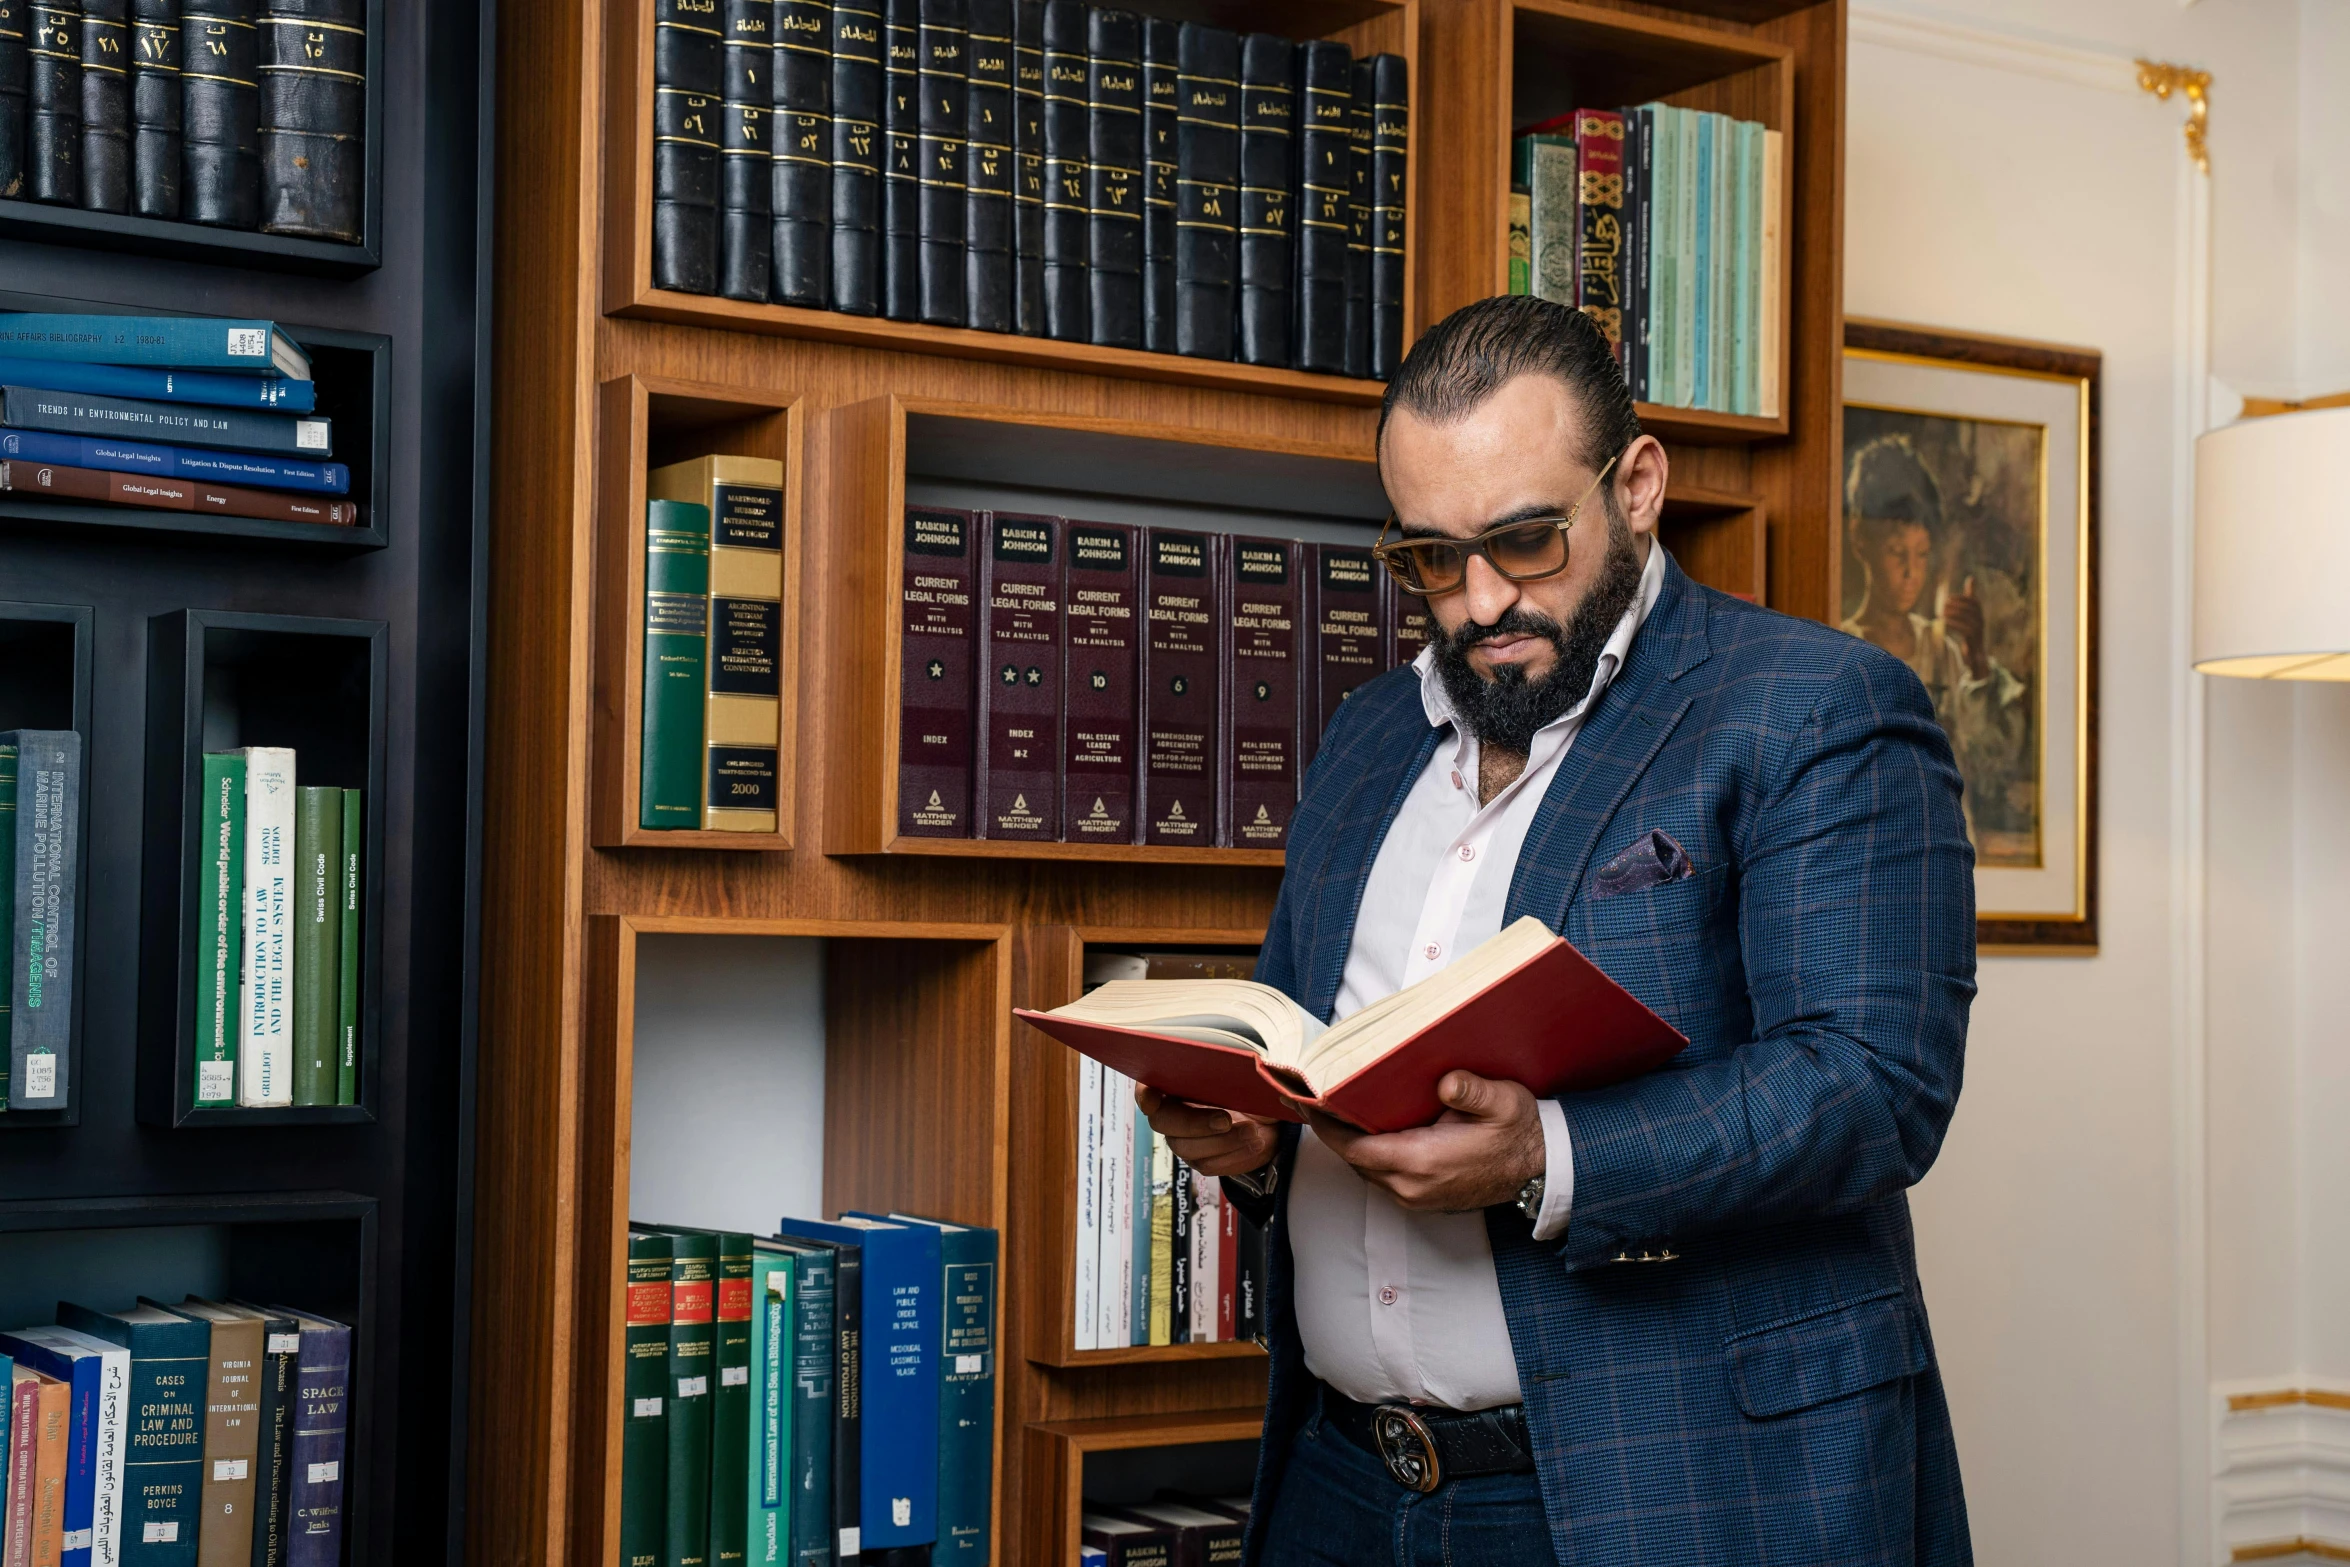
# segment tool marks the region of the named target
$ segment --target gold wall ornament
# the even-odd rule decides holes
[[[2136,61],[2138,86],[2162,100],[2168,101],[2175,91],[2185,98],[2188,111],[2183,133],[2188,154],[2198,170],[2208,176],[2210,169],[2206,140],[2211,72],[2141,59]]]

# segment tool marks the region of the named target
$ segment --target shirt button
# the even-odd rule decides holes
[[[1380,1289],[1378,1298],[1382,1305],[1393,1305],[1397,1297],[1397,1291],[1391,1286],[1384,1286]]]
[[[1437,958],[1440,953],[1440,948],[1437,944],[1431,943],[1424,948],[1424,956],[1431,960]]]
[[[1463,845],[1459,848],[1459,858],[1465,862],[1474,860],[1476,852],[1473,846]]]
[[[1464,788],[1464,783],[1460,772],[1456,769],[1450,773],[1450,779],[1452,786],[1456,789]]]

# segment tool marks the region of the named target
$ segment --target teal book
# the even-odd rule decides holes
[[[241,976],[246,761],[242,751],[207,753],[202,759],[202,794],[199,813],[202,859],[198,934],[194,1105],[203,1108],[234,1108],[237,1103],[237,1058],[241,1026],[237,1003]]]
[[[1674,298],[1676,333],[1674,371],[1677,406],[1694,406],[1698,389],[1695,377],[1695,311],[1699,285],[1696,253],[1697,197],[1697,111],[1676,108],[1672,112],[1676,125],[1676,181],[1675,202],[1676,248],[1680,259]]]
[[[121,1567],[195,1567],[204,1475],[203,1452],[211,1341],[210,1323],[146,1305],[108,1313],[60,1302],[58,1324],[126,1348],[130,1354],[129,1407],[120,1512]]]
[[[668,1454],[668,1369],[672,1308],[673,1249],[670,1236],[630,1230],[625,1268],[621,1494],[619,1567],[660,1567],[665,1539]]]
[[[942,1271],[937,1539],[931,1555],[932,1567],[985,1567],[991,1559],[994,1435],[997,1377],[996,1314],[999,1238],[994,1229],[954,1225],[903,1214],[890,1214],[891,1221],[930,1227],[939,1233]]]
[[[794,1256],[761,1248],[753,1253],[751,1265],[751,1329],[749,1375],[751,1429],[744,1502],[746,1558],[751,1567],[783,1567],[792,1562],[793,1387],[795,1334],[793,1284]]]
[[[1150,1320],[1151,1272],[1152,1173],[1156,1138],[1145,1116],[1134,1117],[1134,1142],[1128,1182],[1131,1286],[1129,1305],[1129,1348],[1151,1344]]]
[[[5,1043],[10,1038],[10,1003],[13,990],[15,822],[19,747],[12,739],[0,738],[0,1112],[7,1110],[10,1060]],[[4,1482],[6,1470],[0,1466],[0,1482]],[[0,1390],[8,1386],[5,1378],[0,1378]]]
[[[1738,293],[1736,354],[1738,413],[1759,415],[1761,404],[1759,349],[1761,341],[1761,303],[1760,296],[1764,127],[1758,122],[1742,121],[1736,126],[1739,134],[1738,239]]]
[[[786,1561],[797,1567],[826,1567],[833,1560],[835,1500],[840,1490],[835,1464],[844,1432],[853,1443],[858,1428],[844,1418],[839,1391],[841,1387],[836,1251],[829,1247],[763,1240],[757,1243],[759,1257],[788,1257],[791,1267],[790,1376],[784,1385],[789,1463],[786,1480],[789,1510]]]
[[[1708,406],[1727,412],[1733,404],[1732,327],[1735,265],[1732,191],[1736,158],[1736,126],[1729,116],[1708,112],[1714,135],[1714,159],[1708,197],[1711,204],[1712,248],[1708,282],[1712,293],[1711,377]]]
[[[705,684],[708,644],[709,508],[690,502],[648,501],[645,539],[640,741],[640,826],[647,829],[696,829],[702,825]]]
[[[270,321],[204,317],[29,313],[0,315],[0,354],[24,359],[219,371],[311,379],[310,361],[301,347]]]
[[[355,787],[342,790],[340,887],[342,908],[339,930],[337,1105],[357,1104],[358,1074],[358,1042],[361,1014],[361,960],[360,897],[364,840],[363,791]]]
[[[1716,265],[1713,197],[1717,148],[1715,129],[1718,116],[1703,111],[1696,116],[1696,193],[1692,257],[1695,280],[1692,322],[1693,407],[1713,407],[1714,270]]]

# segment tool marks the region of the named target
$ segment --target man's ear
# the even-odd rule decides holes
[[[1610,479],[1629,527],[1635,535],[1653,535],[1660,522],[1669,475],[1669,460],[1663,445],[1654,437],[1644,434],[1627,447]]]

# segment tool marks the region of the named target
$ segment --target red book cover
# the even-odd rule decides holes
[[[977,837],[1053,841],[1061,837],[1059,785],[1062,641],[1060,519],[1046,516],[997,512],[984,514],[979,526],[982,560]]]
[[[1385,668],[1400,667],[1414,662],[1433,634],[1433,623],[1426,599],[1402,590],[1391,575],[1382,570],[1382,590],[1386,597],[1385,619],[1388,645]]]
[[[1220,1222],[1218,1280],[1219,1288],[1217,1341],[1230,1342],[1236,1340],[1236,1299],[1238,1263],[1239,1212],[1228,1198],[1217,1205]]]
[[[1314,670],[1308,688],[1303,761],[1309,763],[1346,693],[1385,670],[1385,598],[1380,579],[1387,573],[1368,549],[1324,544],[1312,545],[1313,568],[1309,586],[1312,604]]]
[[[357,504],[290,492],[265,491],[141,473],[121,473],[11,459],[0,462],[0,488],[12,493],[47,494],[55,497],[155,509],[208,512],[264,520],[297,521],[346,526],[356,522]]]
[[[1600,326],[1611,345],[1620,346],[1622,335],[1624,228],[1623,224],[1623,168],[1624,118],[1614,110],[1578,109],[1573,115],[1578,160],[1579,306]]]
[[[1063,835],[1067,841],[1129,844],[1136,841],[1138,622],[1141,550],[1140,531],[1130,526],[1071,521],[1065,525],[1064,613],[1065,617]]]
[[[1219,763],[1216,754],[1220,723],[1217,635],[1224,550],[1219,535],[1151,528],[1146,536],[1144,568],[1145,637],[1143,647],[1141,814],[1146,844],[1209,846],[1216,841]]]
[[[1300,1120],[1283,1102],[1284,1094],[1372,1132],[1427,1126],[1441,1113],[1435,1085],[1452,1069],[1519,1082],[1541,1097],[1607,1086],[1661,1067],[1685,1046],[1685,1038],[1609,978],[1563,938],[1554,938],[1534,955],[1386,1053],[1315,1096],[1247,1049],[1178,1038],[1140,1028],[1100,1024],[1021,1009],[1016,1014],[1072,1048],[1174,1097],[1273,1119]]]
[[[1290,541],[1255,538],[1233,538],[1227,584],[1230,618],[1225,624],[1226,730],[1222,747],[1226,818],[1225,843],[1241,848],[1283,848],[1298,792],[1298,715],[1303,546]]]
[[[971,837],[974,747],[973,619],[975,526],[971,512],[951,508],[909,507],[905,523],[902,581],[901,724],[898,788],[898,831],[904,836]]]

